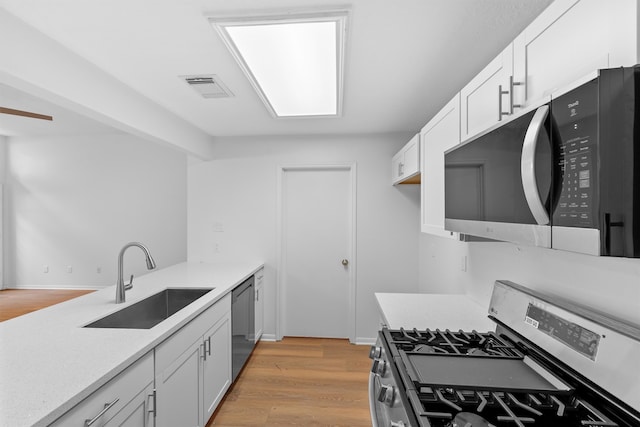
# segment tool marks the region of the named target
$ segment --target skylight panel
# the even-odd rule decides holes
[[[341,114],[344,41],[344,32],[346,13],[336,15],[293,17],[269,19],[261,18],[243,19],[228,21],[211,21],[220,34],[270,112],[277,117],[337,116]]]

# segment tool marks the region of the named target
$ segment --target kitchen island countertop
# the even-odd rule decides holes
[[[217,301],[263,266],[259,261],[221,264],[182,263],[135,278],[134,288],[126,292],[127,303],[115,305],[115,286],[110,286],[95,292],[44,309],[0,323],[0,427],[46,426],[77,404]],[[86,324],[133,304],[168,287],[199,287],[215,289],[151,329],[106,329],[82,328]]]
[[[484,307],[466,295],[454,294],[398,293],[376,293],[375,297],[380,311],[383,323],[391,329],[407,328],[430,329],[443,329],[471,331],[475,329],[480,332],[494,331],[496,324],[488,318],[488,306]]]

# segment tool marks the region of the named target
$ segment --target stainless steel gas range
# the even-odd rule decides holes
[[[495,331],[484,332],[441,329],[429,329],[428,325],[419,325],[414,329],[382,329],[370,355],[373,360],[369,384],[371,417],[374,427],[523,427],[538,426],[551,427],[596,426],[625,427],[640,427],[640,328],[552,296],[544,295],[507,281],[499,281],[495,284],[488,315],[496,324]]]

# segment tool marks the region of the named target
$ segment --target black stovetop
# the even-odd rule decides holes
[[[382,329],[385,345],[399,373],[407,400],[421,427],[532,427],[539,426],[548,427],[601,426],[618,427],[627,426],[613,421],[594,406],[581,397],[574,387],[539,365],[525,354],[527,348],[519,348],[506,337],[490,332],[485,333],[443,330],[394,330]]]

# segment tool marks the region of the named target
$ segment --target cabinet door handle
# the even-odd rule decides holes
[[[211,336],[209,336],[205,344],[205,348],[207,349],[207,354],[209,356],[211,356]],[[208,348],[207,348],[206,343],[208,343]],[[205,359],[206,361],[206,358]]]
[[[515,82],[513,76],[510,76],[510,93],[509,91],[510,97],[510,114],[514,114],[514,108],[521,108],[524,106],[521,104],[515,104],[514,101],[514,86],[520,86],[525,84],[521,82]]]
[[[199,345],[202,349],[202,353],[201,358],[206,361],[206,355],[207,357],[206,350],[206,341]]]
[[[507,91],[503,91],[502,86],[503,85],[499,85],[498,88],[498,113],[499,111],[498,117],[498,121],[502,120],[503,116],[506,116],[510,114],[509,112],[503,112],[503,103],[502,99],[504,95],[510,93]]]
[[[110,403],[106,403],[104,406],[103,410],[93,418],[91,419],[86,419],[84,425],[84,427],[89,427],[92,425],[101,417],[112,407],[119,401],[119,398],[116,398],[115,400]]]
[[[258,290],[260,289],[256,290],[256,301],[259,301],[260,294],[260,290]]]
[[[157,415],[157,391],[154,387],[152,394],[148,395],[148,397],[152,399],[153,403],[153,409],[149,409],[148,412],[149,413],[153,413],[154,417]]]

